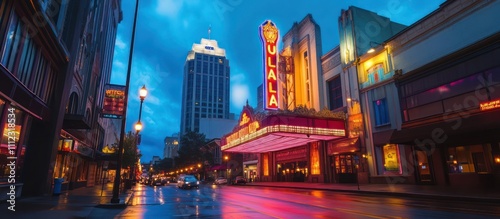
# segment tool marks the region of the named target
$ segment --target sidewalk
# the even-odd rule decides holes
[[[133,190],[128,190],[127,192],[119,194],[120,202],[119,204],[110,204],[113,188],[113,183],[108,183],[104,185],[97,185],[93,187],[85,187],[63,192],[58,196],[44,196],[23,198],[16,200],[15,213],[7,209],[9,203],[1,203],[0,215],[8,215],[14,218],[27,218],[31,219],[40,218],[86,218],[91,213],[92,209],[98,206],[109,206],[113,205],[125,208],[126,204],[133,195]]]
[[[345,192],[368,194],[392,196],[423,198],[429,198],[437,200],[455,200],[479,202],[500,203],[500,190],[488,190],[477,188],[468,188],[458,189],[445,186],[427,185],[390,184],[360,184],[358,189],[358,184],[344,184],[322,183],[292,182],[252,182],[245,185],[250,186],[262,186],[269,187],[292,188],[310,189]]]

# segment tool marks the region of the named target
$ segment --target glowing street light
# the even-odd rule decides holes
[[[141,131],[143,127],[141,122],[139,120],[135,125],[135,129],[137,133]]]

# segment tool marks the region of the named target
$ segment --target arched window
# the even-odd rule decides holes
[[[78,105],[78,96],[76,92],[73,92],[70,96],[66,109],[66,113],[69,114],[75,114],[77,113]]]

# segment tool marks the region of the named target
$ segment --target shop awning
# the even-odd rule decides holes
[[[100,161],[117,161],[118,157],[118,155],[117,153],[109,154],[104,153],[97,151],[95,158],[95,160]]]
[[[327,147],[327,151],[328,155],[350,152],[355,152],[360,150],[360,146],[359,139],[358,137],[354,138],[351,138],[343,139],[335,141],[328,142]]]
[[[225,170],[227,169],[227,165],[215,165],[217,166],[212,166],[210,169],[210,171],[217,170]]]
[[[323,140],[327,141],[329,140],[345,138],[345,121],[341,119],[333,119],[299,116],[281,115],[271,115],[262,120],[259,124],[259,128],[251,133],[239,134],[236,139],[234,135],[238,133],[243,133],[239,130],[235,130],[234,132],[227,135],[222,139],[221,146],[221,150],[228,152],[257,153],[276,151],[291,148],[313,142]],[[226,137],[231,135],[231,139]]]
[[[63,122],[63,129],[91,129],[90,124],[87,120],[84,115],[70,114],[65,114]]]

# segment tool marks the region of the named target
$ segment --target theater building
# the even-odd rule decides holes
[[[323,74],[321,70],[321,47],[320,28],[309,14],[301,22],[295,23],[283,38],[283,50],[276,52],[279,33],[275,24],[270,21],[265,21],[260,28],[264,51],[263,63],[264,67],[263,106],[264,110],[254,110],[248,105],[244,107],[237,126],[232,131],[221,138],[221,148],[224,153],[244,153],[257,154],[257,164],[254,158],[244,163],[247,170],[253,174],[251,179],[259,181],[314,182],[331,182],[333,178],[331,162],[329,155],[333,148],[351,145],[330,145],[329,141],[346,139],[345,118],[345,112],[335,113],[325,108],[325,99],[323,93]],[[349,152],[356,152],[359,148],[349,148]],[[348,164],[355,166],[353,158]]]
[[[329,163],[327,153],[327,141],[345,138],[344,118],[337,118],[338,114],[334,114],[327,110],[322,112],[322,116],[316,116],[305,110],[301,112],[297,111],[278,111],[269,114],[259,113],[253,114],[253,109],[247,105],[243,110],[238,124],[232,131],[221,139],[221,150],[225,153],[243,153],[258,154],[258,160],[257,169],[249,169],[256,174],[251,178],[256,181],[312,182],[328,182]]]

